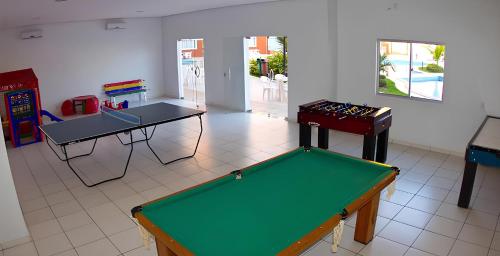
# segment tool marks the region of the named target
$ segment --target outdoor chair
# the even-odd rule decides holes
[[[286,88],[286,94],[288,90],[288,87],[286,83],[288,80],[288,78],[284,75],[280,74],[276,74],[278,75],[275,75],[275,79],[278,83],[278,88],[279,100],[282,101],[283,101],[286,96],[285,93],[285,86]]]
[[[263,89],[262,97],[263,101],[265,98],[265,94],[267,91],[267,97],[269,101],[271,99],[271,95],[272,93],[273,87],[271,84],[271,80],[266,76],[261,76],[260,79]]]

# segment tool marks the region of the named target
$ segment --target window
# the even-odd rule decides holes
[[[282,47],[279,42],[277,37],[273,36],[268,38],[268,50],[271,51],[278,52],[282,52]]]
[[[182,39],[182,50],[192,50],[197,49],[197,39]]]
[[[430,100],[442,101],[443,97],[444,72],[445,62],[445,45],[433,43],[425,43],[409,41],[387,40],[378,40],[378,68],[377,93]]]
[[[258,47],[257,46],[257,37],[250,37],[248,41],[248,46],[252,48]]]

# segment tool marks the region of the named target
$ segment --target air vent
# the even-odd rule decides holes
[[[118,19],[119,20],[114,19],[116,20],[108,20],[106,23],[106,30],[115,30],[126,29],[127,27],[127,23],[125,21]]]
[[[22,40],[31,39],[41,38],[43,37],[42,32],[42,30],[29,30],[27,31],[23,31],[20,36]]]

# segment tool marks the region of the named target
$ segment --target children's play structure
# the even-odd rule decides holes
[[[39,86],[37,78],[32,68],[4,73],[0,73],[0,110],[2,127],[6,140],[10,140],[13,147],[18,147],[42,141],[42,137],[38,128],[42,123],[42,116],[46,116],[52,121],[59,122],[63,120],[41,108]],[[146,90],[143,79],[109,84],[104,85],[104,91],[109,100],[104,100],[103,105],[109,108],[117,110],[128,108],[128,101],[124,101],[117,104],[115,98],[119,96],[133,94],[139,94],[141,101],[146,99]],[[80,96],[64,101],[61,107],[61,111],[64,116],[73,115],[78,113],[85,114],[93,114],[99,112],[99,99],[94,95]]]
[[[40,105],[40,98],[38,80],[32,68],[4,73],[0,73],[0,94],[3,94],[3,106],[0,106],[0,110],[2,122],[2,128],[7,139],[11,141],[12,145],[16,147],[38,142],[42,140],[38,127],[41,123]]]

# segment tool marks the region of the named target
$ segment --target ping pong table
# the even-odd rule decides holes
[[[96,115],[43,125],[39,127],[45,136],[48,145],[60,160],[66,162],[68,166],[86,187],[92,187],[106,182],[119,179],[125,176],[128,168],[134,147],[134,143],[145,142],[148,147],[160,163],[166,165],[184,159],[190,158],[195,155],[203,132],[203,128],[201,116],[206,112],[166,103],[157,103],[153,104],[121,110],[113,110],[103,107],[100,114]],[[91,155],[94,151],[98,138],[116,135],[122,145],[130,146],[128,157],[122,174],[116,177],[104,180],[91,184],[87,183],[75,169],[69,161],[73,159]],[[149,142],[152,138],[158,125],[184,119],[198,116],[200,125],[200,131],[196,145],[193,154],[170,161],[163,161],[151,146]],[[81,155],[69,156],[67,148],[69,145],[93,140],[93,144],[90,152]],[[145,138],[134,140],[133,133],[136,130],[140,130]],[[128,135],[129,141],[122,140],[118,135],[122,133]],[[59,154],[51,144],[53,144],[60,147],[61,152]],[[152,127],[151,133],[147,130]]]
[[[463,178],[459,197],[458,206],[464,208],[468,208],[471,198],[474,186],[475,178],[478,164],[494,167],[500,167],[500,117],[487,116],[473,137],[469,142],[466,150],[465,159],[465,165]]]

